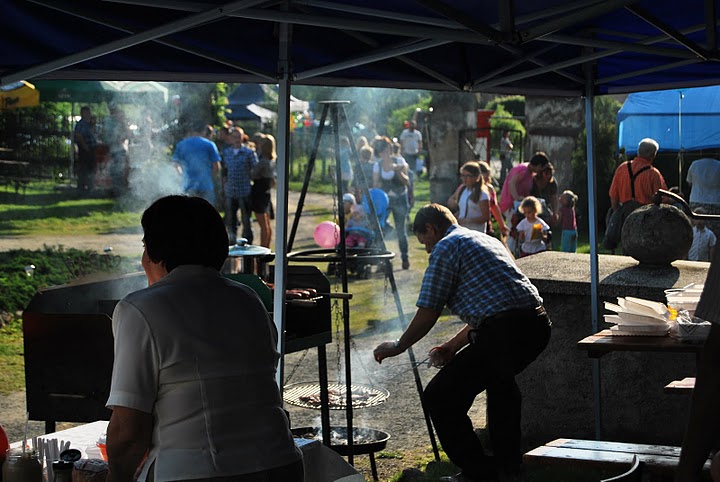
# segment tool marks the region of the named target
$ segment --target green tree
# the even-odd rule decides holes
[[[608,96],[599,96],[594,99],[594,129],[593,134],[597,208],[599,224],[604,227],[605,215],[610,206],[608,194],[615,168],[615,152],[617,144],[617,114],[622,105],[620,102]],[[586,130],[584,129],[578,136],[575,149],[572,154],[571,159],[575,189],[579,199],[575,209],[579,213],[588,213],[587,176],[587,153]],[[582,221],[578,227],[586,233],[588,229],[587,216],[581,216]]]
[[[526,130],[522,122],[518,119],[514,119],[512,114],[506,110],[504,104],[497,104],[493,106],[494,114],[490,119],[491,131],[491,147],[499,149],[502,136],[504,131],[510,132],[510,139],[515,147],[516,159],[521,159],[520,155],[526,133]],[[499,152],[493,151],[495,156],[499,157]]]
[[[426,96],[421,98],[417,103],[403,107],[397,108],[390,113],[386,127],[385,126],[387,134],[392,137],[397,137],[403,132],[403,125],[405,121],[412,120],[415,112],[419,110],[422,111],[427,111],[430,107],[431,101],[431,97],[429,94]]]
[[[493,100],[488,102],[485,109],[492,110],[497,110],[498,106],[502,106],[505,111],[511,116],[522,117],[525,115],[525,97],[520,95],[515,95],[509,96],[498,97]]]

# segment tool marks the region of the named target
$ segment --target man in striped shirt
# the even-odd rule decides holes
[[[446,306],[466,324],[452,339],[430,351],[429,358],[431,365],[442,368],[425,389],[423,399],[444,450],[452,462],[463,470],[460,474],[440,479],[452,482],[469,482],[496,478],[497,472],[518,473],[521,461],[521,434],[520,429],[521,395],[514,377],[525,369],[546,348],[550,334],[550,322],[537,289],[517,267],[505,246],[494,237],[462,227],[447,208],[438,204],[429,204],[420,209],[416,215],[413,227],[418,240],[430,255],[417,304],[418,309],[409,326],[398,340],[381,343],[374,351],[376,361],[399,355],[426,335],[434,325]],[[487,390],[488,418],[494,457],[485,456],[482,445],[475,433],[467,413],[477,395]]]

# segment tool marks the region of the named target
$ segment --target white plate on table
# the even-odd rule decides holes
[[[616,325],[610,328],[611,334],[615,336],[666,336],[670,327],[666,325],[660,327],[650,326],[628,325]]]

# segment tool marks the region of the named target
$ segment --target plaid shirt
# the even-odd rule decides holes
[[[74,132],[76,134],[82,135],[90,151],[93,153],[97,144],[97,137],[96,139],[94,128],[91,123],[82,119],[78,121],[75,127]]]
[[[254,151],[242,145],[236,153],[232,147],[227,147],[223,149],[223,158],[222,162],[225,181],[225,193],[228,198],[239,198],[249,196],[251,191],[252,170],[257,165],[258,161],[257,157]]]
[[[417,306],[441,312],[445,305],[464,322],[476,327],[486,318],[507,311],[519,309],[531,309],[541,305],[543,301],[534,285],[520,271],[501,242],[495,238],[480,232],[453,225],[436,245],[430,255],[429,264],[424,276]]]

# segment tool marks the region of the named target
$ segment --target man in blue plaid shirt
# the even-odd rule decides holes
[[[240,128],[234,126],[229,133],[230,146],[223,149],[222,156],[222,176],[225,198],[225,220],[228,230],[230,243],[235,244],[237,236],[238,219],[237,214],[238,208],[241,212],[242,228],[242,237],[247,239],[248,245],[253,243],[251,195],[251,177],[252,169],[257,165],[258,160],[254,151],[243,144],[244,131]]]
[[[418,240],[430,255],[417,304],[418,310],[407,329],[398,340],[381,343],[373,352],[378,363],[385,358],[399,355],[426,335],[434,325],[446,306],[467,325],[451,339],[429,351],[430,365],[442,368],[425,389],[423,402],[432,419],[440,441],[450,460],[463,470],[460,474],[440,479],[449,482],[468,482],[496,479],[499,472],[515,474],[520,470],[521,458],[520,426],[521,396],[515,377],[540,355],[549,341],[551,324],[536,288],[517,267],[505,246],[494,237],[459,226],[455,218],[447,208],[438,204],[429,204],[420,209],[416,215],[413,227]],[[477,395],[487,389],[488,424],[494,457],[485,456],[481,442],[475,434],[467,413]]]

